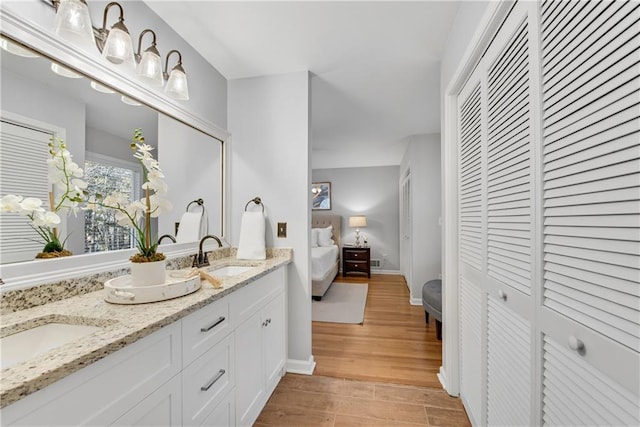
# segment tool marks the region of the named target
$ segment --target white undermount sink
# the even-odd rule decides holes
[[[0,338],[0,369],[4,369],[32,358],[69,342],[83,337],[100,330],[102,328],[96,326],[67,324],[63,323],[50,323],[42,325]]]
[[[211,268],[209,271],[210,274],[214,276],[234,276],[245,272],[255,267],[249,266],[245,266],[231,265],[227,266],[215,268]]]

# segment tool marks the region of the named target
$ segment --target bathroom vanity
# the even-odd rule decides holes
[[[232,276],[221,276],[222,289],[215,289],[206,281],[196,293],[179,298],[156,303],[135,305],[116,305],[105,302],[102,290],[3,315],[2,322],[3,337],[9,330],[45,322],[92,325],[99,329],[40,355],[4,369],[0,381],[1,425],[185,425],[252,425],[284,373],[287,356],[286,327],[286,265],[291,262],[291,251],[279,249],[264,261],[242,261],[227,257],[214,261],[211,268],[244,264],[251,267],[248,271]]]

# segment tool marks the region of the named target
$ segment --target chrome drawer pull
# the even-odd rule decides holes
[[[224,316],[220,316],[217,320],[210,325],[200,328],[201,332],[207,332],[209,331],[221,323],[225,320],[225,317]]]
[[[201,387],[201,391],[207,391],[224,375],[226,371],[224,369],[220,369],[217,375],[210,381],[205,385]]]

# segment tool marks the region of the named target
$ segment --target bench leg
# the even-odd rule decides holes
[[[442,325],[441,321],[436,320],[436,336],[438,340],[442,340]]]
[[[426,310],[425,313],[425,321],[428,326],[429,320],[429,314]]]

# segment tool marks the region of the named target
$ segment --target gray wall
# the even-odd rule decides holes
[[[332,200],[332,209],[328,211],[313,211],[320,213],[325,212],[342,216],[342,227],[341,231],[343,242],[350,243],[355,242],[355,229],[348,227],[348,217],[354,215],[367,215],[367,227],[360,230],[362,234],[366,235],[371,249],[371,257],[382,261],[381,270],[399,272],[399,166],[374,167],[316,169],[312,170],[312,182],[331,182]]]

